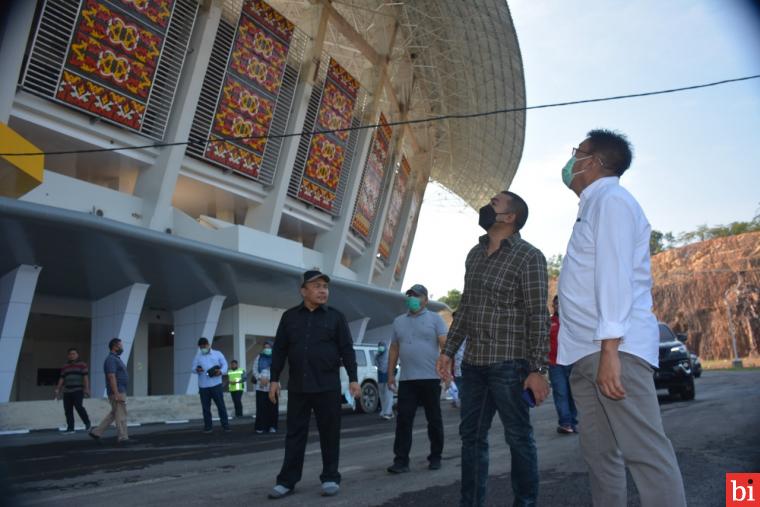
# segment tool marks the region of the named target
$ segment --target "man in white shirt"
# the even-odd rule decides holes
[[[581,449],[590,472],[593,505],[608,507],[626,506],[626,464],[635,482],[644,506],[686,506],[681,474],[671,442],[665,435],[653,380],[653,368],[658,365],[658,326],[652,308],[649,244],[651,228],[639,204],[619,183],[619,177],[629,168],[632,158],[630,144],[622,134],[605,130],[592,130],[576,149],[561,173],[563,182],[580,197],[579,211],[563,262],[559,283],[560,322],[558,364],[572,365],[571,386],[579,413]]]
[[[220,351],[213,350],[209,342],[204,336],[197,341],[199,349],[192,363],[193,372],[198,375],[198,384],[204,423],[204,433],[212,433],[212,424],[211,405],[212,399],[216,406],[224,432],[229,432],[230,428],[223,394],[222,381],[222,376],[228,373],[228,365],[224,356]]]

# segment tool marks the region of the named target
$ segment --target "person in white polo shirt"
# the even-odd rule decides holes
[[[651,277],[649,244],[651,229],[643,210],[631,194],[619,184],[619,179],[631,164],[632,154],[629,142],[621,133],[605,130],[591,130],[562,170],[562,182],[580,197],[579,209],[560,274],[559,293],[560,320],[557,363],[573,366],[570,381],[579,415],[581,451],[590,471],[592,500],[595,506],[622,507],[627,506],[626,465],[630,471],[644,506],[686,506],[682,478],[672,444],[665,434],[653,380],[653,368],[658,366],[658,324],[652,312]]]
[[[401,379],[398,385],[397,419],[394,446],[394,462],[386,471],[395,474],[409,472],[409,455],[412,443],[412,433],[414,418],[419,405],[423,406],[428,424],[428,436],[430,440],[429,469],[436,470],[441,468],[441,457],[444,441],[444,433],[440,405],[440,381],[436,368],[436,362],[445,343],[448,330],[441,316],[427,310],[428,292],[423,285],[415,284],[406,292],[408,312],[397,317],[393,324],[393,336],[389,351],[388,376],[388,386],[393,388],[396,384],[395,371],[399,358],[402,366]]]

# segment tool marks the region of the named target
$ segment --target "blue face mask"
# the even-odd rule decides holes
[[[262,350],[262,354],[266,356],[271,356],[272,352],[272,349],[270,348],[265,348]]]
[[[385,352],[385,347],[383,346],[379,346],[377,349],[378,353],[382,354],[383,353]]]
[[[570,188],[571,183],[575,176],[586,171],[582,170],[575,173],[571,172],[576,161],[583,160],[593,157],[590,154],[589,156],[578,158],[572,156],[565,165],[562,170],[562,180],[565,185]]]
[[[210,353],[211,348],[200,348],[200,352],[205,355]]]
[[[408,309],[413,313],[417,313],[421,308],[421,302],[420,298],[412,296],[408,296],[406,300],[406,304]]]

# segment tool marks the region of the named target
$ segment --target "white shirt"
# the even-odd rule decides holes
[[[199,388],[207,388],[222,384],[222,376],[209,377],[206,371],[215,366],[220,366],[222,375],[226,375],[228,370],[228,366],[224,355],[219,351],[212,349],[208,354],[203,354],[199,351],[197,351],[192,363],[192,371],[198,375],[198,384]],[[195,368],[202,366],[202,372],[198,373]]]
[[[651,277],[649,246],[651,229],[642,209],[632,195],[619,184],[619,177],[606,177],[597,180],[584,189],[580,196],[579,211],[562,265],[558,289],[560,322],[558,342],[558,364],[571,364],[601,349],[601,340],[622,338],[619,350],[638,356],[654,366],[658,366],[659,331],[656,318],[652,312]]]

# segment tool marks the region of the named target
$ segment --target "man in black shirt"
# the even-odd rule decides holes
[[[339,369],[342,363],[348,373],[350,394],[357,398],[361,391],[357,379],[357,367],[351,334],[346,319],[340,311],[327,306],[330,278],[317,270],[304,272],[301,290],[303,303],[286,311],[281,318],[273,348],[269,396],[273,403],[277,402],[280,390],[280,376],[287,358],[290,369],[287,406],[287,429],[285,457],[277,482],[269,497],[275,499],[291,494],[297,482],[301,479],[310,417],[313,409],[319,432],[322,452],[323,470],[320,476],[323,496],[333,496],[339,492],[340,475],[338,471],[339,455],[341,392]]]

